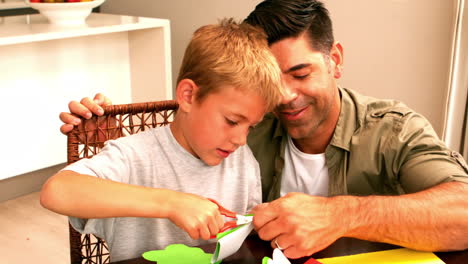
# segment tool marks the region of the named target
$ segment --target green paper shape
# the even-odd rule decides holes
[[[218,241],[216,245],[215,252],[214,250],[213,256],[214,254],[214,259],[218,259],[219,253],[221,249],[221,245],[219,242],[220,239],[236,231],[247,224],[242,224],[238,226],[228,230],[221,233],[218,233],[216,237]],[[218,260],[220,261],[213,263],[216,264],[223,262],[221,261],[223,260]],[[254,214],[247,214],[249,215],[244,215],[247,216],[251,216]]]
[[[235,231],[244,225],[246,224],[243,224],[238,226],[234,228],[233,228],[221,233],[218,233],[216,236],[217,240],[218,240],[227,235]],[[242,215],[245,216],[252,216],[255,214],[244,214],[246,215]]]
[[[216,237],[218,239],[216,240],[220,240],[223,237],[231,233],[232,233],[242,227],[244,225],[240,225],[240,226],[230,229],[221,233],[218,233]],[[215,251],[213,254],[215,255],[215,259],[217,259],[219,254],[220,249],[220,245],[219,242],[216,246]],[[217,261],[216,263],[218,263]]]
[[[262,264],[268,264],[268,261],[271,259],[268,257],[264,257],[262,260]]]
[[[228,230],[221,233],[218,233],[216,236],[217,240],[218,240],[227,235],[235,231],[244,225],[239,225],[241,226],[238,226],[234,228]]]
[[[218,240],[227,235],[235,231],[244,225],[246,224],[242,224],[238,226],[234,228],[233,228],[221,233],[218,233],[216,236],[217,240]],[[246,214],[243,216],[253,216],[253,214]]]
[[[142,254],[143,258],[149,261],[153,261],[159,264],[210,264],[211,260],[212,254],[206,253],[201,249],[197,247],[191,247],[181,244],[173,244],[168,246],[163,250],[158,250],[148,251]]]

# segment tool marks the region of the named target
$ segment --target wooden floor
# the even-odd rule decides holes
[[[58,263],[56,264],[70,263],[68,235],[68,221],[67,217],[56,214],[43,208],[39,203],[39,192],[34,193],[0,203],[0,263],[11,264],[24,264],[28,263],[41,264]]]

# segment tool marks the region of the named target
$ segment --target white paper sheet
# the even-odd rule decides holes
[[[265,264],[291,264],[289,260],[285,257],[282,251],[277,248],[275,249],[274,249],[272,258],[265,257],[262,262]],[[265,259],[267,259],[266,261],[265,263]]]
[[[272,264],[291,264],[289,260],[285,257],[282,251],[277,248],[275,248],[273,252],[272,261],[271,263],[270,261],[267,263]]]
[[[249,224],[245,224],[235,231],[231,233],[226,235],[218,240],[216,248],[210,263],[214,263],[227,257],[237,252],[246,238],[250,233],[253,229],[253,224],[251,221]]]

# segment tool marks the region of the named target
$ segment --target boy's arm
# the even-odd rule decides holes
[[[43,186],[40,198],[41,205],[48,209],[60,214],[82,218],[135,217],[158,218],[167,218],[184,230],[194,239],[202,238],[209,239],[211,235],[216,235],[224,223],[217,206],[207,199],[199,196],[166,189],[159,189],[121,183],[80,174],[67,170],[63,170],[50,178]]]

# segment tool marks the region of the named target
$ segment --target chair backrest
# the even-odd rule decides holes
[[[172,122],[173,118],[178,107],[176,101],[162,101],[108,106],[104,108],[104,115],[101,117],[94,117],[88,120],[82,119],[82,123],[71,131],[68,135],[67,149],[68,157],[68,165],[83,158],[88,158],[98,153],[103,146],[105,141],[137,133],[147,129],[166,125]],[[71,264],[92,264],[110,263],[108,247],[103,239],[89,234],[83,235],[76,231],[69,224]]]

